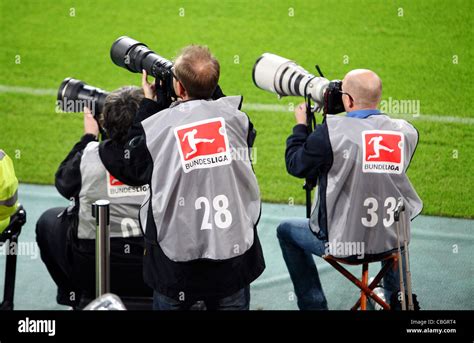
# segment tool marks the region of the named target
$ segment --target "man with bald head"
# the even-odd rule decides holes
[[[367,258],[376,258],[394,250],[398,247],[393,214],[398,199],[403,198],[407,214],[413,219],[421,210],[422,204],[406,175],[406,170],[413,156],[418,140],[417,130],[404,120],[393,120],[378,110],[382,93],[382,81],[374,71],[363,69],[349,71],[342,81],[341,94],[346,116],[327,115],[322,124],[317,126],[312,133],[308,135],[305,103],[295,109],[296,126],[287,140],[286,157],[287,171],[294,176],[311,180],[317,183],[316,204],[309,220],[298,218],[284,220],[277,228],[277,235],[298,301],[299,308],[303,310],[326,310],[328,306],[319,278],[313,255],[321,256],[330,255],[340,258],[355,259],[360,262]],[[383,281],[386,300],[398,293],[400,286],[398,268],[390,268]]]
[[[358,110],[373,109],[377,109],[381,99],[382,89],[382,83],[377,74],[372,71],[365,69],[358,69],[348,72],[342,82],[342,91],[352,95],[350,96],[344,97],[343,103],[347,112],[352,112]]]

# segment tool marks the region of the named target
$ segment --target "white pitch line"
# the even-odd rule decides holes
[[[48,89],[34,88],[28,87],[14,86],[0,85],[0,93],[6,93],[25,94],[39,96],[53,96],[57,95],[57,90],[52,89]]]
[[[434,122],[457,123],[469,125],[474,125],[474,118],[468,117],[461,117],[447,116],[432,114],[395,114],[387,113],[393,118],[398,118],[408,120],[418,120]],[[271,104],[249,103],[243,103],[243,110],[249,111],[268,112],[287,112],[289,113],[294,112],[286,105]]]
[[[474,125],[474,118],[470,117],[462,117],[448,116],[433,114],[411,114],[407,115],[393,114],[388,114],[394,118],[399,118],[409,120],[419,120],[433,122],[452,123],[456,123],[470,125]],[[37,96],[57,96],[57,89],[47,89],[16,86],[0,85],[0,93],[6,93],[25,94]],[[279,112],[277,113],[286,112],[290,113],[292,112],[287,105],[254,103],[243,103],[243,109],[247,111],[268,112]]]

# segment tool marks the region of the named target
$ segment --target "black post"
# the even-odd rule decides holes
[[[16,273],[17,257],[16,253],[12,254],[7,254],[5,272],[6,277],[5,278],[4,293],[3,302],[1,305],[1,310],[13,310],[14,304],[14,293],[15,289]],[[8,249],[15,247],[14,249],[16,250],[16,246],[18,243],[18,237],[19,233],[15,233],[10,239],[7,244]]]
[[[17,252],[18,238],[21,232],[22,227],[26,222],[26,212],[20,204],[17,211],[11,218],[11,221],[9,225],[2,234],[6,236],[4,243],[7,244],[7,248],[9,251],[6,259],[5,276],[4,293],[3,300],[0,304],[0,311],[7,310],[14,310],[14,297],[16,276]],[[12,248],[15,249],[15,253],[11,253]]]

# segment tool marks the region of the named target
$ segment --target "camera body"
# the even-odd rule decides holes
[[[345,111],[345,109],[342,100],[342,81],[338,80],[334,80],[329,83],[324,93],[324,114],[335,114],[340,113]]]

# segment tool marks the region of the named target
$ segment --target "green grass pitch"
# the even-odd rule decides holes
[[[433,121],[416,119],[412,121],[420,133],[420,143],[408,174],[424,202],[424,214],[474,218],[474,117],[471,105],[473,90],[473,2],[469,0],[380,1],[372,0],[346,1],[147,1],[100,0],[96,1],[11,1],[1,0],[1,62],[0,86],[6,86],[0,93],[0,147],[13,157],[18,176],[22,182],[50,184],[59,163],[82,133],[82,122],[79,114],[55,114],[55,96],[38,96],[4,91],[14,86],[48,89],[56,89],[65,77],[71,76],[103,89],[112,90],[126,84],[139,84],[139,77],[113,65],[109,57],[110,44],[120,35],[127,35],[147,43],[149,47],[168,58],[174,58],[181,47],[191,43],[208,45],[221,62],[221,85],[226,95],[242,94],[247,104],[295,104],[302,100],[297,98],[282,99],[258,89],[252,84],[251,71],[255,60],[264,52],[272,52],[295,60],[310,71],[318,63],[329,78],[342,78],[350,69],[367,68],[377,71],[384,83],[384,99],[419,101],[421,114],[468,118],[467,123]],[[249,110],[248,113],[258,130],[256,170],[264,201],[303,203],[302,181],[287,175],[284,164],[285,141],[294,124],[293,113]]]

